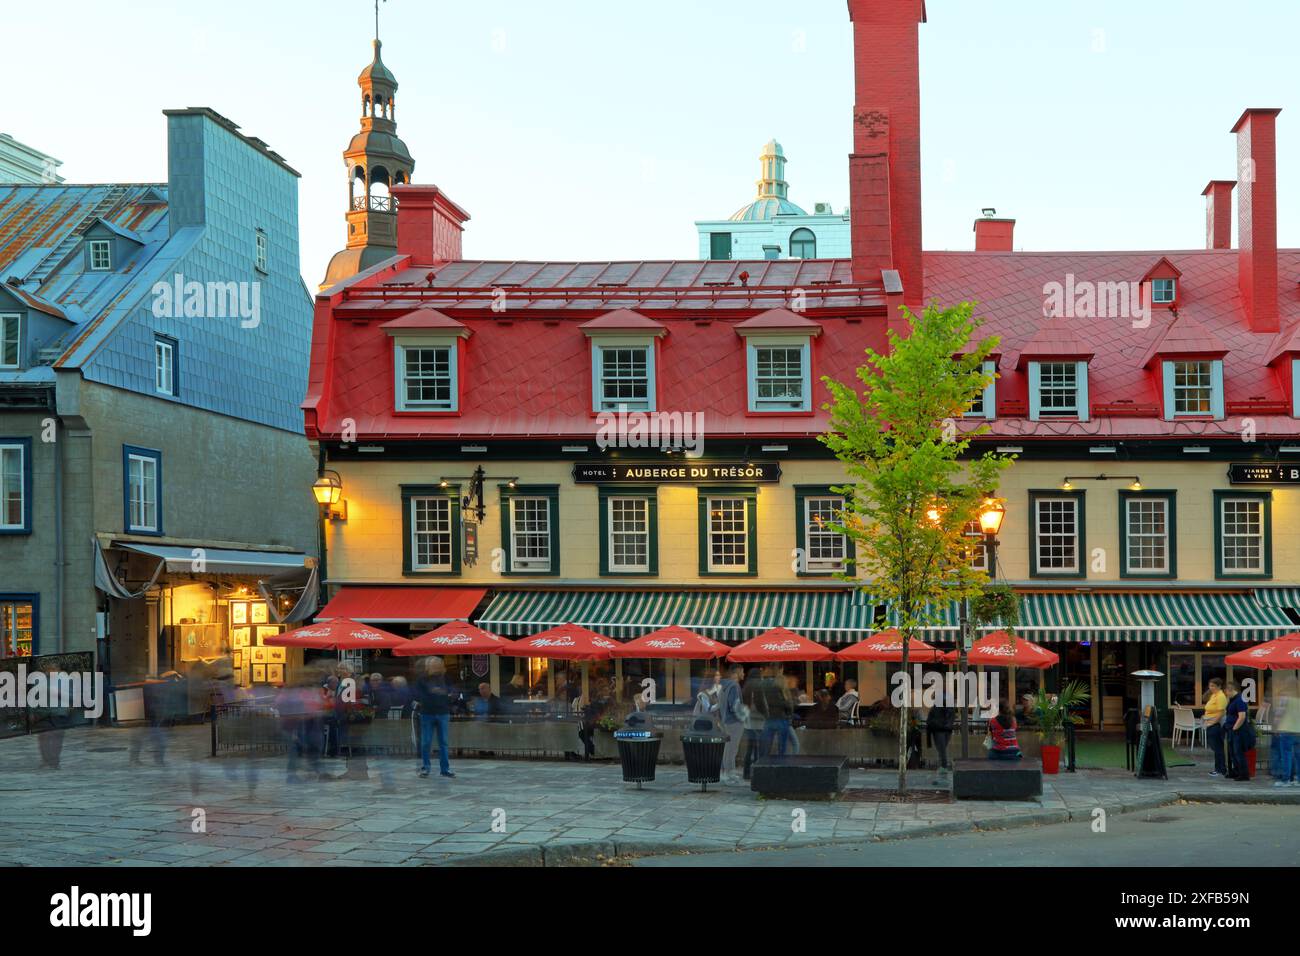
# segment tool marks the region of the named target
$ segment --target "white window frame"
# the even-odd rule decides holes
[[[155,368],[155,393],[174,397],[176,393],[176,345],[171,341],[161,338],[155,337],[154,342]]]
[[[1177,279],[1173,278],[1154,278],[1150,280],[1151,282],[1151,298],[1152,304],[1166,305],[1176,301],[1177,293]],[[1159,291],[1159,283],[1168,283],[1168,292],[1167,296],[1162,297]]]
[[[1166,420],[1185,417],[1222,419],[1224,415],[1223,365],[1221,359],[1187,359],[1185,360],[1167,360],[1162,363],[1163,394]],[[1181,391],[1177,381],[1178,366],[1201,365],[1208,366],[1209,376],[1209,409],[1205,411],[1179,411],[1176,406]],[[1183,387],[1182,391],[1189,391],[1188,387]]]
[[[5,520],[6,502],[0,497],[0,531],[27,531],[28,496],[30,492],[27,486],[27,447],[24,443],[0,442],[0,496],[3,493],[4,460],[7,454],[17,452],[17,469],[19,500],[19,515],[17,523],[11,523]]]
[[[811,411],[812,380],[811,373],[811,336],[752,336],[746,339],[748,407],[750,413],[787,414]],[[760,399],[758,393],[758,353],[760,349],[775,349],[800,350],[802,399],[796,404],[786,399]]]
[[[90,239],[88,243],[88,252],[89,272],[111,272],[113,267],[112,262],[112,241],[107,239]],[[104,264],[99,264],[101,252],[103,256]]]
[[[978,409],[974,402],[964,413],[963,417],[972,418],[982,418],[988,420],[996,419],[996,362],[992,360],[985,360],[982,365],[982,372],[992,379],[983,391],[978,402]]]
[[[1125,573],[1130,576],[1150,575],[1155,576],[1168,576],[1171,570],[1171,502],[1168,497],[1153,495],[1136,495],[1123,499],[1126,547],[1123,557]],[[1133,521],[1133,508],[1134,504],[1147,505],[1159,505],[1162,515],[1164,531],[1161,536],[1145,532],[1135,532]],[[1163,545],[1163,565],[1157,568],[1149,567],[1135,567],[1133,563],[1133,546],[1149,540],[1161,540]]]
[[[459,338],[452,336],[423,338],[403,338],[394,342],[394,389],[395,409],[400,412],[459,412]],[[406,397],[406,350],[423,350],[427,349],[446,350],[448,354],[450,398],[448,402],[409,402]]]
[[[971,520],[963,530],[963,536],[971,541],[972,553],[968,561],[970,569],[989,572],[989,550],[986,536],[983,532],[978,520]]]
[[[1062,575],[1075,576],[1082,572],[1082,541],[1080,531],[1080,522],[1081,500],[1072,496],[1042,496],[1034,499],[1033,518],[1035,525],[1035,553],[1032,557],[1035,573],[1040,576]],[[1048,538],[1055,540],[1065,540],[1067,536],[1055,533],[1045,534],[1043,528],[1043,504],[1068,503],[1073,510],[1073,532],[1070,536],[1073,540],[1074,564],[1068,567],[1045,567],[1043,563],[1043,547]]]
[[[523,495],[510,497],[510,532],[511,557],[510,569],[512,573],[550,573],[554,563],[554,556],[551,552],[553,524],[555,517],[551,506],[552,498],[545,496]],[[533,530],[521,532],[518,525],[518,516],[519,505],[524,503],[541,503],[546,525],[541,531]],[[539,537],[545,542],[546,558],[520,556],[519,545],[525,534],[530,538]]]
[[[269,238],[265,232],[261,230],[257,230],[255,234],[255,266],[257,270],[263,273],[269,273]]]
[[[160,464],[158,457],[128,452],[128,468],[129,482],[127,491],[128,507],[127,532],[155,533],[159,530]],[[151,505],[153,509],[152,522],[146,521],[146,508]],[[152,501],[148,500],[143,490],[152,484]],[[139,466],[139,475],[138,486],[142,493],[137,497],[134,490],[137,486],[137,466]],[[152,481],[148,480],[145,465],[153,470]],[[140,523],[135,522],[137,502],[139,506]]]
[[[629,496],[611,496],[606,499],[606,508],[608,569],[610,573],[637,574],[646,574],[650,573],[651,547],[651,517],[650,498],[643,496],[627,495]],[[617,552],[616,541],[617,536],[643,539],[645,559],[641,564],[619,564],[616,559]],[[643,525],[643,531],[616,531],[615,504],[635,503],[640,509],[640,519]]]
[[[22,358],[21,349],[22,313],[2,313],[0,317],[0,369],[16,369],[20,367]],[[12,363],[5,360],[6,345],[12,343],[14,358]]]
[[[710,573],[734,574],[748,572],[751,555],[749,553],[749,499],[743,496],[723,495],[711,496],[706,497],[707,535],[706,547],[707,559],[707,567]],[[739,562],[720,564],[714,561],[714,543],[715,535],[738,536],[742,544]],[[740,529],[724,531],[714,528],[715,506],[721,502],[736,503],[740,506],[741,524]]]
[[[1252,497],[1242,497],[1224,496],[1219,499],[1219,525],[1221,532],[1216,546],[1219,550],[1218,562],[1224,576],[1241,575],[1250,575],[1255,576],[1264,574],[1268,567],[1268,514],[1264,499]],[[1229,534],[1226,507],[1230,504],[1246,504],[1255,509],[1259,530],[1257,535],[1245,534]],[[1248,567],[1228,567],[1226,547],[1230,537],[1235,541],[1247,541],[1257,539],[1258,557],[1255,565]]]
[[[452,498],[447,495],[426,495],[409,497],[410,557],[411,570],[418,572],[452,572],[454,568],[454,555],[457,544],[455,537],[455,518]],[[422,536],[431,539],[445,539],[447,546],[446,551],[447,559],[445,563],[439,564],[421,563],[419,559],[420,553],[420,541]],[[438,512],[433,518],[440,523],[445,516],[445,529],[421,530],[418,514],[420,505],[430,504],[437,506]],[[445,515],[441,511],[445,507]]]
[[[656,411],[656,354],[654,338],[638,337],[592,339],[592,406],[595,412],[616,412],[622,409],[629,411]],[[604,400],[605,350],[642,350],[646,359],[647,396],[644,400],[620,401],[608,401]]]
[[[844,512],[845,500],[842,495],[824,494],[814,494],[803,497],[803,513],[801,517],[804,526],[805,572],[810,573],[837,573],[847,570],[848,548],[848,540],[845,534],[825,530],[813,520],[813,503],[834,502],[832,512]],[[813,557],[813,538],[833,540],[838,539],[839,543],[840,557],[836,560]]]
[[[1030,361],[1029,366],[1029,384],[1030,416],[1031,420],[1044,420],[1077,418],[1080,422],[1089,420],[1088,362],[1084,361],[1066,361]],[[1053,410],[1054,414],[1044,414],[1042,399],[1043,391],[1043,366],[1074,366],[1074,408],[1060,407]]]

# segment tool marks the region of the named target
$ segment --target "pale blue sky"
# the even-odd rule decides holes
[[[417,160],[415,181],[436,183],[473,214],[465,238],[466,257],[521,259],[695,258],[694,219],[725,217],[752,197],[761,145],[774,136],[785,146],[793,201],[846,206],[852,88],[851,29],[844,0],[552,0],[392,0],[383,6],[384,59],[400,80],[398,128]],[[1200,248],[1204,241],[1203,187],[1210,178],[1234,178],[1235,145],[1229,129],[1245,107],[1279,107],[1280,240],[1300,247],[1300,76],[1295,51],[1300,5],[1288,0],[1052,0],[929,0],[929,23],[921,28],[925,246],[929,249],[970,249],[972,221],[986,205],[1018,219],[1016,245],[1030,250]],[[369,60],[373,15],[371,0],[62,0],[6,5],[4,55],[10,86],[0,130],[63,159],[71,182],[165,180],[165,108],[210,105],[268,143],[301,172],[302,269],[312,288],[343,241],[346,180],[341,155],[359,120],[358,73]]]

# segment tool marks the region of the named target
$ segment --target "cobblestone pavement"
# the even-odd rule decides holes
[[[1241,783],[1209,779],[1206,766],[1173,770],[1169,781],[1138,780],[1123,771],[1088,771],[1046,779],[1044,796],[1035,802],[913,803],[793,802],[761,800],[745,786],[727,786],[704,793],[687,784],[683,767],[659,767],[658,780],[641,790],[623,783],[617,765],[495,760],[455,760],[456,779],[417,778],[415,762],[401,758],[325,761],[326,779],[289,783],[284,758],[207,758],[208,729],[197,727],[172,730],[164,765],[146,748],[141,765],[129,764],[130,746],[139,729],[85,729],[67,732],[60,770],[40,770],[37,737],[0,740],[0,865],[135,865],[342,866],[467,864],[558,865],[654,854],[841,844],[1089,820],[1097,808],[1119,814],[1180,801],[1300,803],[1300,789],[1274,789],[1267,779]],[[892,772],[856,771],[851,787],[891,787],[896,777]],[[925,770],[908,775],[914,786],[929,787],[936,774]]]

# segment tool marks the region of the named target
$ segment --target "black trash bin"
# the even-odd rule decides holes
[[[624,783],[637,783],[637,788],[641,790],[643,782],[650,782],[655,780],[657,761],[663,738],[662,732],[645,729],[624,728],[614,732],[614,736],[619,753]]]
[[[729,738],[712,720],[700,719],[695,721],[691,729],[682,735],[681,739],[689,783],[701,785],[702,792],[707,790],[707,784],[720,782],[724,750]]]

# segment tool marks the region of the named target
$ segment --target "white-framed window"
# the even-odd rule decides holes
[[[1135,496],[1124,499],[1124,512],[1126,551],[1124,556],[1126,573],[1133,575],[1149,574],[1156,575],[1168,574],[1171,569],[1171,541],[1170,500],[1162,496]]]
[[[0,531],[27,531],[27,514],[26,461],[27,443],[9,442],[0,442]]]
[[[128,487],[127,492],[127,532],[161,532],[158,510],[160,501],[159,474],[159,456],[155,453],[147,453],[128,451],[127,456]]]
[[[1265,500],[1254,496],[1250,498],[1224,496],[1219,500],[1220,514],[1220,561],[1223,574],[1264,574],[1267,569],[1267,554]]]
[[[1153,304],[1168,304],[1174,302],[1176,298],[1176,286],[1177,280],[1173,278],[1156,278],[1151,280],[1152,300]]]
[[[89,240],[88,246],[89,252],[89,267],[91,271],[98,272],[112,271],[112,244],[110,240],[101,239]]]
[[[544,497],[514,497],[510,499],[511,543],[511,570],[517,572],[549,572],[552,566],[551,499]]]
[[[1036,391],[1038,402],[1038,413],[1040,417],[1050,417],[1063,416],[1074,417],[1079,414],[1079,363],[1073,362],[1037,362],[1038,380]]]
[[[258,230],[255,234],[255,266],[257,270],[264,273],[268,273],[269,251],[269,238],[265,232]]]
[[[156,336],[154,344],[155,370],[155,389],[157,393],[172,396],[176,394],[175,360],[176,356],[176,342],[164,336]]]
[[[1078,574],[1081,570],[1080,499],[1071,497],[1039,497],[1034,499],[1035,543],[1035,571],[1041,574]]]
[[[986,538],[977,519],[966,524],[963,533],[968,542],[967,549],[969,565],[972,569],[989,572],[988,548]]]
[[[989,360],[983,363],[982,368],[983,373],[992,379],[982,392],[971,404],[964,413],[964,417],[992,419],[996,417],[996,362]]]
[[[1224,402],[1222,360],[1185,360],[1167,361],[1163,363],[1164,396],[1167,418],[1187,416],[1211,416],[1217,418],[1223,417]]]
[[[806,570],[813,573],[820,572],[831,573],[845,570],[847,554],[846,535],[832,530],[831,526],[837,523],[845,505],[844,498],[840,496],[810,496],[803,499],[806,558]]]
[[[749,553],[748,500],[742,497],[709,497],[707,501],[708,521],[707,559],[709,572],[727,572],[746,571],[749,566]]]
[[[794,412],[808,411],[811,407],[810,342],[808,338],[766,338],[750,339],[747,343],[749,394],[749,411],[754,412]]]
[[[596,411],[618,411],[621,407],[631,411],[652,411],[655,407],[655,360],[653,343],[641,341],[593,343],[593,403]]]
[[[650,573],[650,544],[651,524],[649,499],[642,497],[611,497],[606,499],[608,530],[608,559],[610,573]]]
[[[409,498],[411,539],[410,545],[411,569],[415,571],[453,571],[453,550],[455,546],[451,497],[446,495]]]
[[[21,315],[17,313],[0,314],[0,368],[12,369],[19,367],[20,345]]]
[[[396,406],[398,411],[457,411],[458,405],[457,347],[455,341],[412,341],[395,344]]]

